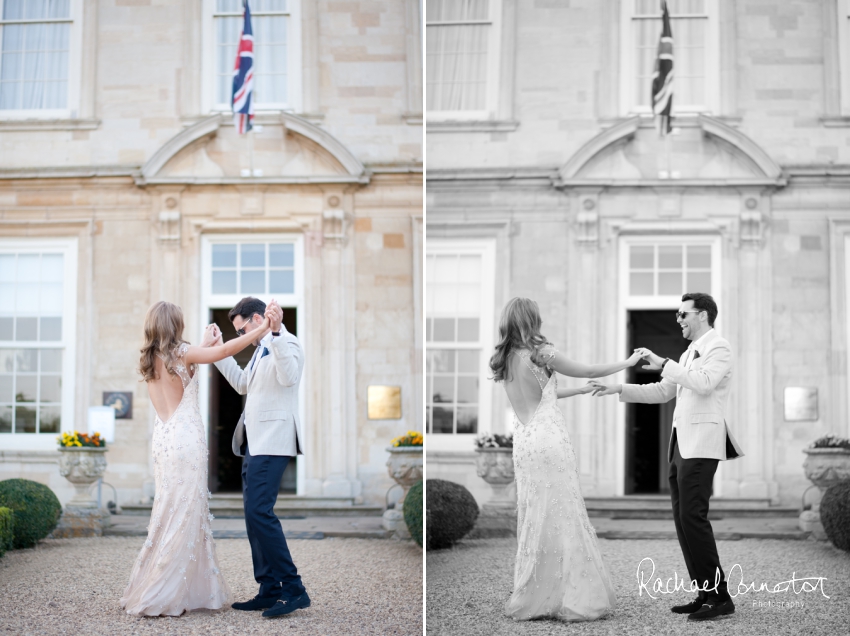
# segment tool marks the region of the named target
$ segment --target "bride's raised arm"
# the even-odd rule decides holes
[[[605,377],[634,365],[641,359],[641,355],[637,352],[633,353],[628,359],[621,362],[608,363],[602,364],[588,364],[570,359],[561,353],[553,349],[547,361],[547,366],[561,374],[566,376],[580,378],[596,378]]]
[[[219,345],[206,347],[193,345],[189,347],[184,357],[184,363],[189,364],[199,363],[206,364],[213,363],[234,355],[244,349],[251,343],[262,338],[271,330],[270,321],[267,315],[259,328]]]

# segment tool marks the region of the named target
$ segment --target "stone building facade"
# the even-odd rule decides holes
[[[514,295],[537,299],[543,315],[544,334],[569,357],[592,363],[622,359],[638,344],[675,357],[686,347],[673,316],[683,291],[707,291],[719,301],[717,330],[730,341],[736,358],[729,422],[746,456],[720,465],[714,495],[764,505],[798,506],[807,487],[801,450],[821,434],[850,435],[848,395],[850,163],[850,5],[838,0],[709,0],[670,2],[676,74],[673,135],[660,139],[649,114],[648,95],[660,24],[658,3],[638,0],[573,1],[489,0],[475,17],[486,29],[488,64],[478,65],[478,93],[431,92],[452,78],[438,65],[448,49],[430,43],[449,20],[437,10],[426,15],[429,50],[427,124],[426,251],[427,475],[462,482],[483,502],[490,490],[474,471],[473,434],[510,431],[512,414],[503,390],[486,378],[501,308]],[[665,493],[665,454],[672,408],[622,406],[616,399],[581,396],[561,401],[576,452],[585,497]],[[622,372],[613,381],[647,382],[657,379],[642,372]],[[582,381],[559,377],[559,383],[578,386]]]
[[[234,334],[225,314],[243,295],[277,299],[307,353],[301,398],[306,452],[283,484],[298,496],[381,507],[392,484],[385,465],[390,438],[422,427],[422,138],[421,7],[417,0],[353,3],[318,0],[256,0],[252,3],[257,71],[255,131],[240,137],[228,111],[228,83],[241,21],[239,1],[72,0],[54,7],[58,14],[13,15],[16,3],[7,0],[2,28],[8,42],[17,29],[25,28],[21,56],[33,55],[48,17],[59,68],[29,77],[36,89],[8,89],[0,110],[0,315],[3,392],[0,399],[0,478],[25,477],[49,484],[65,503],[73,491],[57,470],[56,432],[86,428],[87,408],[102,404],[104,392],[130,392],[133,417],[118,420],[104,481],[116,487],[120,504],[149,501],[154,492],[149,450],[155,416],[137,370],[145,311],[154,302],[165,299],[183,307],[187,341],[198,343],[205,325],[217,320],[227,337]],[[243,405],[211,366],[201,368],[201,408],[210,428],[210,490],[222,492],[239,489],[238,465],[229,451],[230,434]],[[401,419],[368,420],[366,395],[373,384],[401,387]],[[58,72],[61,86],[48,86]]]

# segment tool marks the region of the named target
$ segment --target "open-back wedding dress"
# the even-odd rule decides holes
[[[182,360],[189,346],[184,343],[175,352],[175,370],[183,383],[183,396],[176,410],[164,421],[156,414],[152,443],[155,485],[155,494],[147,538],[133,568],[129,583],[120,602],[129,614],[154,616],[158,615],[179,616],[185,611],[200,609],[220,609],[231,601],[230,590],[219,569],[212,535],[208,483],[208,452],[205,432],[200,413],[196,367],[188,371]]]
[[[516,620],[550,617],[568,621],[592,620],[604,616],[615,608],[616,601],[613,587],[599,551],[596,534],[589,522],[580,487],[576,458],[566,427],[565,419],[557,405],[557,376],[547,365],[539,366],[532,361],[530,351],[516,351],[525,365],[516,365],[517,372],[510,382],[525,382],[522,393],[533,398],[539,385],[540,402],[528,422],[522,423],[514,410],[514,445],[513,452],[518,500],[517,550],[513,593],[505,607],[506,613]],[[543,347],[538,359],[550,361],[556,352],[551,346]],[[523,373],[533,374],[537,384],[529,376],[517,377]]]

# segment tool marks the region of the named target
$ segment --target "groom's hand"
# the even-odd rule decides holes
[[[208,347],[215,346],[220,343],[221,337],[221,333],[216,324],[210,324],[205,329],[201,344],[202,347]]]
[[[637,349],[641,354],[641,356],[648,364],[642,367],[642,369],[656,371],[661,370],[664,359],[651,351],[651,350],[645,348]]]

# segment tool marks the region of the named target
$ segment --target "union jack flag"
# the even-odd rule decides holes
[[[248,0],[244,0],[243,27],[240,38],[235,62],[232,95],[232,108],[234,115],[234,122],[239,134],[244,134],[252,129],[252,121],[254,116],[253,105],[253,85],[254,77],[253,64],[254,60],[253,47],[253,36],[250,11]]]
[[[659,39],[657,56],[652,77],[652,106],[654,115],[658,118],[657,122],[659,133],[663,136],[672,131],[672,112],[674,67],[673,50],[673,39],[670,24],[670,18],[666,1],[662,1],[662,32]]]

